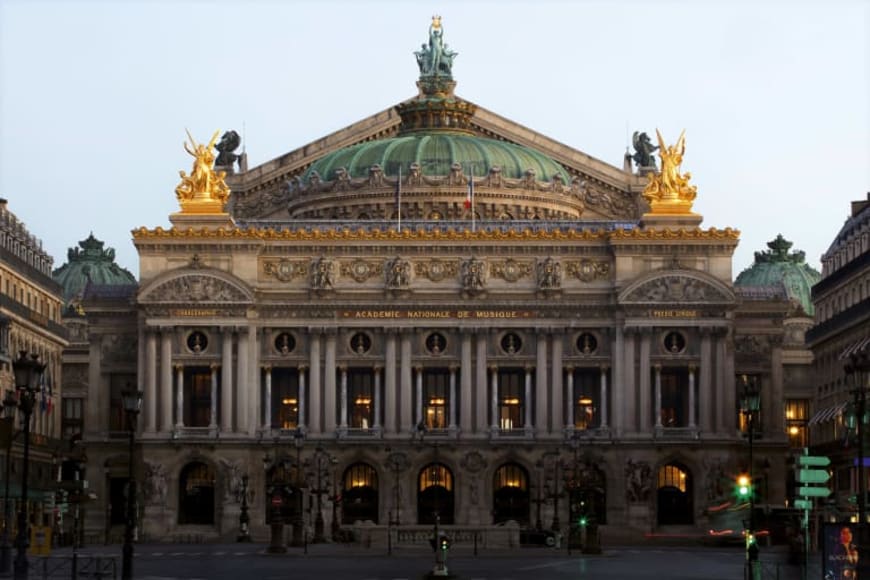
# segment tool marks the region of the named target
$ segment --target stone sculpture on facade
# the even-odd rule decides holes
[[[562,274],[561,264],[549,257],[537,264],[537,269],[538,287],[542,290],[549,290],[561,288]]]
[[[630,503],[636,503],[648,501],[650,497],[650,493],[652,486],[652,470],[648,462],[642,461],[635,461],[628,459],[625,466],[626,488],[626,500]]]
[[[463,290],[468,293],[473,294],[482,291],[484,287],[485,262],[474,258],[462,262],[461,273]]]
[[[410,276],[411,270],[410,263],[402,258],[396,257],[388,263],[386,274],[387,277],[386,282],[387,287],[391,289],[403,289],[407,288],[410,282]]]
[[[221,457],[220,462],[223,468],[225,485],[224,490],[224,501],[228,503],[240,503],[242,498],[242,483],[243,475],[241,465],[239,461],[230,461]]]
[[[145,471],[144,494],[147,505],[161,505],[165,503],[167,492],[167,475],[166,470],[162,464],[145,461]]]
[[[333,261],[322,257],[314,261],[311,270],[312,279],[311,280],[312,288],[316,290],[328,290],[333,288],[334,282],[334,275],[335,267]]]

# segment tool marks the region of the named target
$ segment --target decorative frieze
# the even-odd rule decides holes
[[[379,276],[383,275],[383,268],[382,263],[366,261],[359,258],[348,263],[342,263],[340,266],[340,274],[344,277],[349,277],[358,283],[363,283],[375,276]]]
[[[528,277],[532,271],[532,266],[531,262],[521,262],[511,259],[497,261],[490,264],[490,276],[501,278],[508,282],[513,283],[524,277]]]
[[[432,259],[427,262],[416,262],[414,265],[414,271],[416,275],[425,277],[433,282],[439,282],[449,277],[456,277],[459,271],[458,262],[453,260],[448,261],[436,259]]]
[[[263,273],[267,278],[272,277],[282,282],[288,282],[300,277],[306,277],[308,274],[308,266],[307,262],[301,261],[293,261],[285,259],[272,261],[272,260],[263,261]]]
[[[566,267],[567,274],[574,277],[582,282],[591,282],[597,279],[604,279],[608,277],[610,273],[610,263],[607,261],[597,261],[582,259],[584,260],[567,262]]]

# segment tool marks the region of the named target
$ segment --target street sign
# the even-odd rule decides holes
[[[796,499],[794,502],[794,507],[798,509],[812,509],[813,505],[812,500],[806,499]]]
[[[806,467],[824,467],[830,465],[831,462],[829,458],[825,456],[817,456],[801,455],[797,457],[797,461],[798,465]]]
[[[797,480],[801,483],[809,483],[824,484],[830,479],[830,475],[827,470],[815,469],[800,469],[797,474]]]
[[[826,487],[812,487],[802,486],[797,488],[796,495],[806,498],[811,497],[827,497],[832,491]]]

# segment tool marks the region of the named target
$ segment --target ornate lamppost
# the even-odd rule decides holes
[[[237,542],[252,542],[249,528],[250,518],[249,513],[248,515],[249,507],[247,501],[249,478],[247,473],[242,476],[241,489],[241,500],[239,522],[239,534],[237,538]]]
[[[316,510],[313,543],[320,543],[325,542],[322,497],[323,493],[327,491],[324,487],[326,477],[329,467],[334,461],[328,452],[318,447],[313,455],[311,466],[313,468],[316,488],[311,490],[316,496]]]
[[[136,485],[134,473],[134,452],[137,418],[141,408],[143,392],[128,387],[121,394],[124,410],[126,415],[129,439],[127,500],[124,538],[122,549],[122,580],[132,580],[133,576],[132,570],[133,564],[133,539],[136,522]]]
[[[304,444],[305,434],[301,427],[297,427],[293,434],[296,453],[296,475],[294,484],[296,489],[296,493],[294,497],[294,518],[291,545],[296,546],[302,546],[308,543],[304,541],[303,526],[303,493],[302,495],[303,482],[301,458],[301,451]]]
[[[29,564],[26,553],[28,545],[27,533],[28,529],[27,504],[29,460],[30,426],[30,421],[41,377],[46,365],[39,362],[37,353],[29,356],[26,351],[20,351],[18,360],[13,361],[13,367],[16,388],[19,394],[18,399],[18,407],[23,416],[24,447],[23,454],[22,483],[22,492],[18,515],[18,531],[16,541],[16,556],[14,564],[14,580],[27,580]]]
[[[435,564],[428,577],[449,577],[449,572],[446,563],[448,550],[450,545],[448,537],[439,530],[440,518],[439,499],[441,482],[440,481],[440,465],[438,461],[438,442],[432,442],[433,451],[433,463],[431,479],[434,487],[433,494],[434,506],[434,529],[431,544],[435,554]],[[422,420],[416,427],[415,437],[419,439],[421,445],[425,444],[425,436],[428,430],[427,426]]]
[[[3,527],[0,536],[0,575],[4,576],[9,574],[12,562],[11,555],[11,547],[9,533],[11,515],[9,491],[11,476],[11,454],[13,439],[19,434],[14,432],[14,413],[19,403],[10,390],[2,403],[3,413],[2,426],[8,439],[5,452],[4,491]]]
[[[857,431],[857,441],[856,451],[858,455],[856,468],[858,476],[858,521],[862,524],[866,522],[867,504],[866,506],[867,480],[865,464],[864,431],[867,418],[866,398],[867,390],[870,386],[870,347],[865,343],[864,347],[851,352],[844,368],[846,374],[851,377],[852,387],[854,420]]]
[[[757,376],[741,375],[742,391],[741,411],[746,416],[748,435],[749,457],[749,471],[750,491],[749,495],[750,509],[746,541],[746,555],[748,578],[755,578],[755,569],[758,563],[758,546],[754,536],[755,523],[754,504],[755,487],[754,482],[754,467],[753,462],[755,417],[760,408],[760,386],[757,380]]]

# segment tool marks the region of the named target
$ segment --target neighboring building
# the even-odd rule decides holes
[[[141,228],[132,232],[141,262],[135,310],[125,311],[121,290],[104,315],[99,297],[82,302],[90,337],[87,380],[88,404],[83,429],[90,464],[106,471],[92,486],[108,509],[88,511],[88,529],[102,532],[112,525],[126,478],[126,445],[113,437],[113,389],[134,381],[144,393],[136,467],[142,482],[142,534],[165,539],[188,534],[227,538],[237,534],[241,497],[248,495],[253,533],[262,538],[276,515],[292,523],[303,517],[320,537],[325,526],[369,521],[381,540],[388,524],[429,525],[435,517],[455,529],[483,529],[512,519],[523,525],[565,526],[586,509],[601,524],[644,530],[667,525],[704,526],[707,508],[729,498],[736,475],[749,467],[737,383],[751,375],[763,388],[753,471],[767,483],[757,501],[784,505],[788,442],[782,400],[808,398],[802,369],[810,359],[799,343],[810,304],[792,304],[790,278],[750,280],[734,293],[731,256],[738,242],[737,230],[700,229],[702,217],[690,211],[695,192],[673,161],[683,142],[669,148],[663,173],[611,166],[455,96],[451,53],[441,43],[441,23],[432,23],[429,46],[419,53],[419,95],[248,171],[232,172],[233,155],[221,150],[228,189],[213,168],[210,146],[193,144],[194,170],[176,190],[181,207],[170,230]],[[778,289],[753,293],[758,284]]]
[[[22,351],[46,364],[43,381],[30,422],[31,443],[28,493],[32,521],[41,524],[44,518],[49,522],[54,499],[57,456],[64,451],[60,437],[61,353],[67,343],[66,332],[61,323],[62,299],[61,288],[51,277],[52,258],[42,249],[42,244],[8,208],[6,199],[0,199],[0,399],[5,400],[14,393],[15,385],[12,363]],[[19,505],[23,459],[22,415],[16,411],[12,425],[5,423],[1,440],[0,481],[9,480],[10,513],[15,514]],[[5,498],[0,495],[0,506]]]
[[[846,367],[852,353],[867,353],[870,348],[870,193],[866,200],[851,202],[851,214],[822,258],[822,279],[812,288],[812,297],[815,308],[815,324],[806,337],[816,361],[816,410],[811,421],[811,438],[814,454],[830,455],[833,462],[835,496],[837,507],[841,514],[852,512],[857,508],[851,500],[859,486],[855,471],[857,446],[854,429],[850,432],[847,428],[847,418],[854,413],[853,392],[857,386],[857,373],[847,374]]]

